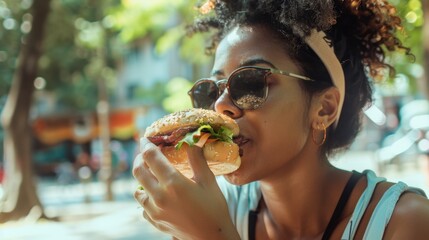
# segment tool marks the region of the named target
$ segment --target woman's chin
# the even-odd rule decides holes
[[[236,185],[242,185],[250,182],[251,181],[247,181],[245,177],[244,177],[242,173],[241,168],[240,168],[235,171],[231,173],[224,175],[224,178],[230,183]]]
[[[253,166],[249,166],[249,162],[253,161],[251,160],[247,157],[252,155],[249,152],[251,148],[249,147],[250,145],[248,141],[247,143],[239,147],[243,149],[243,154],[241,157],[241,164],[239,168],[235,171],[224,175],[225,179],[232,184],[237,185],[241,185],[246,184],[253,181],[249,179],[249,170]]]

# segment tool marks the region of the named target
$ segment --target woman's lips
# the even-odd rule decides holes
[[[237,144],[239,147],[239,155],[242,156],[243,156],[243,151],[242,146],[248,142],[250,140],[246,138],[241,135],[238,136],[233,138],[233,142]]]
[[[249,141],[250,140],[241,135],[240,135],[238,136],[237,136],[233,138],[233,142],[237,144],[237,145],[241,147],[243,145]]]

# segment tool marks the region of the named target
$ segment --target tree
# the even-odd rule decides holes
[[[390,0],[395,6],[400,17],[401,17],[404,28],[399,30],[399,37],[406,47],[409,47],[415,58],[411,58],[402,53],[391,55],[391,62],[395,68],[398,75],[393,79],[389,79],[393,82],[398,79],[404,79],[408,80],[408,87],[409,91],[408,94],[415,95],[419,95],[424,94],[424,89],[420,86],[424,84],[423,73],[424,72],[423,57],[424,42],[422,37],[424,33],[423,28],[424,21],[423,14],[422,3],[428,2],[425,0],[411,0],[407,1],[395,0]]]
[[[110,11],[110,15],[113,21],[113,28],[118,31],[119,37],[122,41],[132,45],[138,45],[141,40],[148,40],[153,43],[156,54],[162,55],[173,48],[179,49],[180,59],[176,60],[187,62],[192,68],[192,78],[200,78],[206,75],[208,67],[211,63],[212,57],[204,54],[207,43],[207,38],[210,32],[197,34],[191,37],[187,36],[186,31],[186,25],[191,23],[199,13],[198,9],[198,3],[203,4],[208,2],[207,0],[203,1],[191,0],[159,0],[155,1],[128,1],[114,8]],[[145,96],[145,99],[150,98],[153,105],[161,106],[168,112],[191,107],[191,103],[189,97],[186,93],[191,88],[191,81],[183,78],[183,76],[173,76],[167,84],[162,83],[156,84],[150,89],[138,89],[138,96]]]
[[[5,18],[10,17],[3,26],[13,23],[7,30],[8,34],[0,30],[0,64],[6,63],[1,69],[1,97],[10,88],[8,99],[2,114],[2,123],[5,129],[5,163],[6,173],[4,185],[5,196],[0,203],[0,222],[22,218],[34,210],[39,216],[43,216],[43,208],[37,196],[31,165],[31,132],[29,124],[29,114],[34,90],[33,81],[38,77],[47,81],[43,91],[55,92],[63,109],[74,110],[94,110],[97,100],[95,93],[101,88],[104,102],[110,89],[115,87],[112,82],[115,77],[116,62],[121,58],[120,52],[124,50],[126,44],[133,45],[132,41],[143,38],[158,39],[165,35],[158,50],[162,52],[176,42],[174,31],[170,31],[169,34],[159,34],[166,30],[164,23],[150,22],[147,32],[138,30],[141,22],[132,20],[132,27],[112,28],[111,13],[116,12],[115,16],[122,18],[130,13],[126,11],[117,11],[123,7],[118,1],[71,0],[50,2],[42,0],[34,1],[31,7],[33,14],[28,14],[23,6],[32,1],[6,1],[6,12],[15,14],[14,18],[7,16],[0,16]],[[170,7],[170,1],[151,1],[151,3],[162,4],[148,15],[149,19],[161,19],[155,15],[160,14],[165,16],[185,6],[191,10],[190,2],[178,1]],[[130,39],[123,39],[123,30],[138,32]],[[44,29],[48,30],[50,34],[44,35]],[[14,75],[12,85],[9,78]],[[12,63],[20,61],[17,67]],[[148,13],[143,11],[140,17]],[[45,47],[42,53],[42,42]],[[77,97],[85,94],[85,98]]]
[[[16,220],[26,216],[30,213],[34,213],[39,215],[43,215],[43,210],[34,185],[31,160],[31,140],[29,120],[29,116],[34,88],[33,83],[37,76],[39,59],[42,53],[42,47],[45,31],[45,26],[50,10],[50,0],[35,0],[32,7],[32,27],[22,46],[18,62],[18,66],[15,72],[12,85],[1,117],[5,132],[5,166],[4,197],[0,203],[0,223],[10,220]]]

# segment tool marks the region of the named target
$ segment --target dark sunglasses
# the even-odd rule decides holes
[[[228,89],[229,96],[234,105],[243,110],[251,110],[259,108],[266,100],[268,96],[268,90],[267,77],[271,74],[280,74],[307,81],[314,81],[314,80],[304,76],[276,69],[253,66],[244,66],[233,71],[227,79],[219,80],[218,81],[211,79],[201,79],[197,81],[188,93],[190,95],[193,106],[195,108],[213,109],[216,101],[221,95],[225,89]]]

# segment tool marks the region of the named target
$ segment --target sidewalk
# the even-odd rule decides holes
[[[161,233],[147,222],[142,216],[142,210],[132,195],[137,186],[136,182],[132,179],[123,179],[114,182],[113,188],[115,195],[115,202],[109,202],[103,201],[104,185],[98,182],[92,183],[85,186],[75,184],[62,186],[52,183],[43,182],[39,184],[39,194],[47,215],[60,218],[59,222],[46,221],[34,223],[24,221],[0,225],[0,240],[36,240],[40,239],[47,240],[51,239],[72,240],[132,240],[136,239],[155,240],[172,239]],[[385,177],[391,181],[402,181],[412,186],[421,188],[429,195],[426,176],[422,168],[427,166],[420,162],[404,165],[402,171],[393,166],[389,166],[382,174],[378,170],[372,152],[354,152],[339,156],[331,162],[335,165],[344,169],[361,171],[365,169],[372,169],[378,174]],[[85,203],[88,199],[91,203]]]
[[[61,186],[50,183],[43,182],[38,185],[39,195],[44,206],[46,214],[51,217],[57,217],[60,221],[40,221],[36,223],[29,221],[12,222],[0,225],[0,240],[47,240],[51,239],[72,240],[135,240],[140,239],[155,240],[172,239],[161,233],[146,221],[142,216],[143,210],[135,200],[132,195],[136,186],[135,180],[129,179],[123,179],[114,182],[113,188],[115,195],[115,201],[110,202],[102,200],[104,192],[102,183],[96,182],[84,186],[76,184]],[[85,203],[86,200],[91,202]]]
[[[35,223],[28,223],[24,222],[14,223],[8,223],[0,227],[0,239],[5,240],[47,240],[51,239],[72,240],[105,240],[114,239],[135,240],[139,239],[156,240],[170,239],[170,237],[162,234],[154,228],[141,217],[142,210],[138,208],[136,202],[114,202],[111,203],[75,204],[63,208],[64,213],[73,213],[73,215],[68,215],[69,219],[59,222],[46,221]]]

